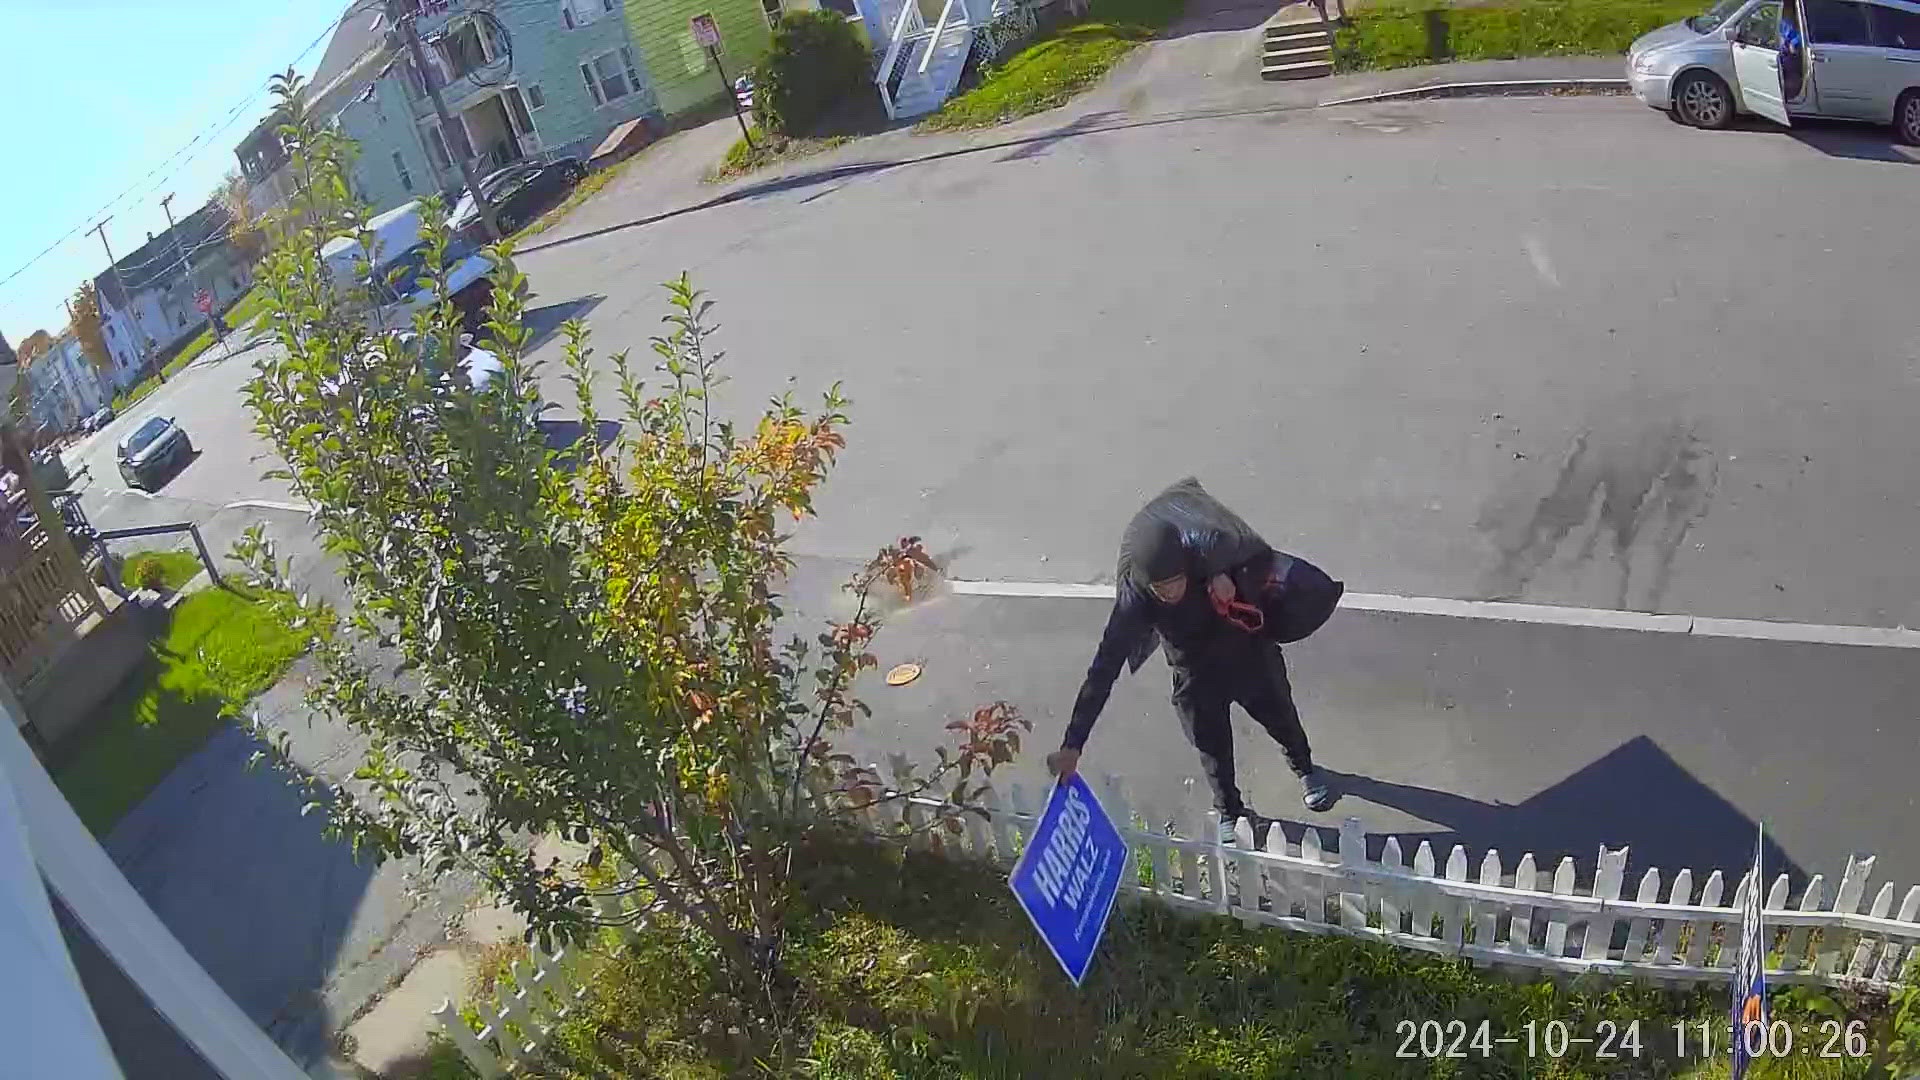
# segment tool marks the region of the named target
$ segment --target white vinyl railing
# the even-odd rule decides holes
[[[917,36],[926,29],[924,19],[918,8],[917,0],[903,0],[900,12],[894,23],[887,50],[877,71],[875,82],[889,119],[895,118],[896,109],[890,84],[893,80],[894,69],[900,58],[902,50],[910,47],[909,39]]]
[[[924,51],[917,69],[919,74],[926,74],[939,48],[942,36],[949,26],[955,6],[955,0],[946,0],[930,37],[928,46]],[[962,10],[964,18],[964,4]]]
[[[1368,859],[1362,823],[1351,817],[1340,826],[1338,846],[1329,850],[1312,827],[1295,843],[1274,825],[1263,849],[1254,849],[1244,822],[1238,846],[1219,843],[1216,813],[1181,808],[1166,830],[1145,828],[1140,822],[1162,820],[1152,808],[1130,808],[1120,783],[1109,776],[1100,786],[1101,801],[1130,847],[1121,882],[1123,895],[1158,900],[1178,910],[1313,933],[1345,935],[1496,966],[1638,978],[1675,985],[1729,979],[1738,949],[1742,902],[1751,883],[1743,873],[1727,903],[1724,874],[1714,869],[1696,888],[1694,871],[1684,868],[1668,879],[1652,868],[1643,873],[1631,900],[1622,896],[1628,849],[1600,849],[1592,874],[1583,877],[1571,856],[1544,870],[1528,852],[1508,871],[1498,851],[1486,850],[1474,870],[1465,846],[1454,844],[1442,864],[1424,840],[1407,863],[1397,838],[1387,838],[1379,859]],[[1920,941],[1920,884],[1900,892],[1892,881],[1880,884],[1865,914],[1858,911],[1871,881],[1874,858],[1850,856],[1830,900],[1824,876],[1810,878],[1793,908],[1789,876],[1778,874],[1765,896],[1765,921],[1785,938],[1772,952],[1769,982],[1883,989],[1913,981]],[[522,963],[496,1000],[478,1004],[482,1027],[476,1033],[448,1002],[434,1012],[482,1077],[498,1077],[506,1063],[530,1061],[558,1021],[571,1013],[581,994],[565,985],[564,952]],[[1040,809],[1016,783],[1005,801],[988,789],[986,816],[968,815],[959,834],[917,831],[923,847],[1012,867],[1030,834]],[[855,818],[878,830],[926,824],[938,801],[899,800],[854,812]],[[601,904],[608,920],[639,924],[631,896]]]

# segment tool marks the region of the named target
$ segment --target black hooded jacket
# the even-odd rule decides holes
[[[1218,615],[1207,596],[1206,581],[1273,554],[1273,549],[1237,515],[1206,492],[1197,479],[1188,476],[1160,493],[1136,514],[1124,532],[1116,575],[1114,604],[1094,658],[1076,700],[1062,745],[1077,750],[1083,746],[1123,667],[1136,671],[1159,641],[1170,667],[1203,673],[1213,667],[1244,662],[1255,641]],[[1150,582],[1183,573],[1190,579],[1185,596],[1176,605],[1161,604],[1148,589]]]

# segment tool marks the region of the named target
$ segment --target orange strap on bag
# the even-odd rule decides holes
[[[1237,599],[1223,601],[1209,594],[1216,612],[1230,623],[1248,633],[1257,633],[1265,627],[1265,616],[1261,608]]]

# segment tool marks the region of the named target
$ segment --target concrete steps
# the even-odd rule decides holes
[[[1270,23],[1264,27],[1261,76],[1265,80],[1291,80],[1323,77],[1332,74],[1333,25],[1315,20],[1303,22]]]

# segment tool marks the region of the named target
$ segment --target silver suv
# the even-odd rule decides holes
[[[1720,0],[1710,11],[1650,32],[1634,42],[1628,53],[1628,80],[1636,96],[1654,109],[1672,110],[1677,120],[1700,127],[1725,127],[1737,113],[1757,114],[1787,125],[1796,117],[1823,117],[1891,124],[1899,140],[1920,145],[1920,4],[1906,0],[1803,0],[1809,43],[1807,77],[1797,97],[1783,100],[1780,75],[1780,0]]]

